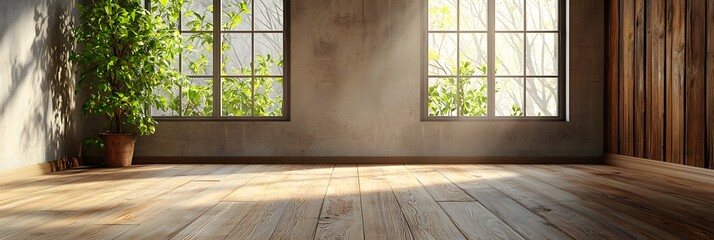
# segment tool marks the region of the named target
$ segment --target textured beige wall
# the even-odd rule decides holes
[[[604,1],[570,0],[570,56],[569,65],[570,109],[569,122],[420,122],[421,32],[420,0],[293,0],[291,21],[292,33],[292,53],[291,122],[160,122],[156,135],[140,138],[136,151],[136,156],[599,156],[602,151],[604,28]]]
[[[0,2],[0,170],[9,169],[78,155],[80,134],[78,121],[81,117],[75,107],[74,82],[72,75],[67,66],[67,49],[68,37],[66,29],[72,21],[73,0],[10,0]]]

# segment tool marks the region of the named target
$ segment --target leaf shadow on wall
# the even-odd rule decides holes
[[[75,76],[74,71],[68,59],[69,55],[74,49],[70,40],[71,30],[75,23],[74,1],[47,0],[37,4],[25,3],[27,7],[34,6],[34,28],[20,31],[34,31],[34,38],[28,49],[23,49],[21,43],[13,41],[23,41],[21,37],[12,37],[7,34],[17,34],[3,28],[2,33],[7,37],[3,39],[15,54],[10,54],[11,77],[7,95],[0,99],[0,115],[7,119],[16,118],[15,126],[8,126],[20,130],[18,154],[30,153],[35,154],[20,160],[25,162],[40,158],[44,161],[56,160],[78,155],[80,139],[75,90]],[[19,8],[8,19],[15,24],[22,20],[22,15],[30,12]],[[12,108],[23,108],[27,112],[18,116],[10,116]]]

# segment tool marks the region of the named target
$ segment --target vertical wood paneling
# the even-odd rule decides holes
[[[709,134],[707,145],[709,149],[709,168],[714,169],[714,1],[707,1],[707,6],[707,72],[706,76],[707,80],[707,100],[706,104],[707,112],[707,131]]]
[[[607,118],[607,137],[606,152],[613,153],[619,153],[619,83],[619,42],[620,37],[619,6],[619,0],[609,0],[608,39],[608,70],[606,106],[609,114]]]
[[[686,106],[685,110],[686,120],[686,143],[685,161],[687,165],[701,167],[705,167],[705,87],[705,83],[706,27],[706,0],[687,0],[687,11],[686,52],[686,87],[685,91],[686,99]]]
[[[621,34],[620,71],[619,75],[620,81],[620,122],[619,127],[620,131],[619,135],[620,149],[620,154],[632,156],[634,152],[633,138],[634,128],[633,130],[634,90],[634,62],[634,10],[635,0],[621,0],[621,17],[620,21],[622,30]]]
[[[646,95],[647,99],[646,116],[646,130],[647,148],[646,158],[657,160],[663,160],[664,136],[664,122],[665,66],[665,60],[664,56],[665,52],[665,0],[648,0],[647,9],[647,36],[646,40],[647,44],[646,67]]]
[[[666,161],[674,163],[684,164],[684,81],[685,65],[685,28],[686,2],[679,0],[667,0],[666,33],[666,71],[667,75],[666,86],[666,126],[665,130],[666,148]]]
[[[634,149],[634,156],[639,157],[644,157],[645,149],[645,126],[646,128],[645,119],[646,98],[645,89],[645,61],[644,63],[646,49],[645,42],[645,0],[635,0],[635,27],[634,72],[634,124],[634,133],[633,137]]]
[[[606,140],[605,151],[625,155],[694,166],[714,168],[714,0],[608,0],[608,46],[606,118]]]

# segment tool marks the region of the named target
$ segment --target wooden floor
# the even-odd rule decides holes
[[[589,165],[143,165],[122,169],[100,169],[76,170],[22,179],[0,179],[0,239],[680,239],[714,239],[714,183],[647,174],[609,166]]]

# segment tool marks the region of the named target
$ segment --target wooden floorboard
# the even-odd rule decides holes
[[[476,201],[437,170],[431,165],[406,165],[412,173],[437,202],[455,202]]]
[[[413,237],[397,200],[382,170],[379,166],[366,166],[360,165],[358,169],[360,185],[360,192],[362,208],[362,219],[365,239],[413,239]]]
[[[573,199],[562,203],[572,209],[575,209],[591,218],[604,224],[612,224],[626,232],[631,238],[638,239],[677,239],[675,235],[650,223],[649,219],[639,217],[637,214],[639,210],[635,208],[629,208],[625,205],[620,204],[618,200],[609,198],[602,193],[587,186],[574,183],[569,180],[554,173],[538,168],[538,166],[512,166],[518,173],[530,176],[545,184],[551,185],[569,193],[573,194]],[[634,217],[631,213],[635,213]]]
[[[477,202],[442,202],[440,204],[458,227],[468,239],[524,239],[504,222],[479,203]]]
[[[0,185],[0,238],[15,239],[654,239],[704,239],[714,237],[714,210],[708,207],[714,205],[714,185],[663,175],[604,165],[456,165],[446,164],[406,165],[402,164],[380,165],[289,164],[279,165],[252,164],[230,165],[208,165],[147,165],[121,169],[88,169],[4,181]]]
[[[316,232],[315,239],[364,239],[364,235],[362,221],[362,212],[358,171],[356,165],[338,165],[334,168],[323,203]]]
[[[405,166],[401,165],[383,166],[383,172],[396,197],[410,229],[415,239],[465,239],[464,235],[460,232],[456,226],[435,200]]]

